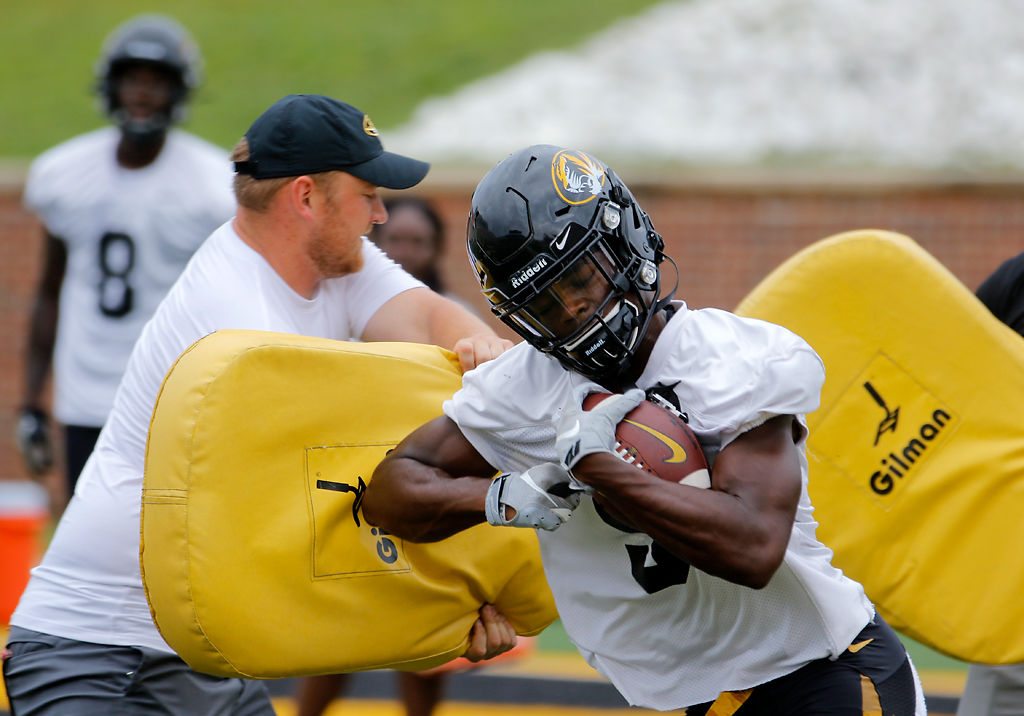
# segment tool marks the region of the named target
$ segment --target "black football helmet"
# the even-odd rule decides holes
[[[471,264],[493,313],[534,347],[557,358],[564,366],[599,381],[616,377],[627,368],[653,315],[671,299],[671,293],[661,297],[659,265],[665,257],[663,240],[626,185],[603,162],[583,152],[547,145],[537,145],[518,151],[499,163],[480,181],[473,195],[467,233],[467,246]]]
[[[103,110],[126,132],[142,139],[154,137],[165,132],[174,123],[183,120],[187,100],[194,89],[199,85],[202,60],[198,47],[187,30],[172,18],[155,14],[144,14],[131,19],[116,28],[106,39],[96,66],[97,90]],[[155,116],[143,121],[132,119],[120,111],[117,89],[117,81],[121,72],[127,67],[141,64],[161,68],[171,76],[174,86],[171,105],[167,114]]]

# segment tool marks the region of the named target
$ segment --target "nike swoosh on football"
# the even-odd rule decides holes
[[[649,427],[627,419],[626,422],[650,434],[669,448],[672,454],[669,458],[663,461],[666,463],[681,463],[686,461],[687,457],[685,449],[675,441],[662,433]]]
[[[852,653],[856,653],[875,640],[871,638],[855,644],[851,644],[847,649]]]

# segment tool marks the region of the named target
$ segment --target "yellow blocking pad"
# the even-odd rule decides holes
[[[398,343],[356,343],[250,331],[224,330],[200,339],[179,358],[164,381],[150,426],[142,504],[141,567],[153,618],[167,642],[195,669],[216,675],[270,678],[382,668],[420,669],[440,665],[462,654],[482,603],[494,603],[521,635],[537,634],[558,617],[544,576],[533,530],[480,525],[432,545],[408,543],[367,524],[358,507],[376,464],[413,428],[441,414],[441,403],[462,384],[455,354],[433,346]]]
[[[742,301],[736,312],[782,324],[806,339],[823,358],[827,375],[820,409],[809,416],[810,490],[823,541],[835,550],[835,564],[863,584],[885,619],[909,636],[959,659],[990,663],[1024,662],[1024,630],[1014,627],[1024,621],[1024,405],[1024,340],[998,320],[942,265],[908,237],[891,232],[864,230],[835,235],[803,250],[776,269]]]

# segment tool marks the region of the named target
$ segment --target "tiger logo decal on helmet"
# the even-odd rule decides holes
[[[556,153],[552,161],[551,171],[553,184],[558,195],[569,204],[578,205],[594,200],[602,191],[605,181],[605,172],[601,164],[581,151],[571,150],[563,150]]]

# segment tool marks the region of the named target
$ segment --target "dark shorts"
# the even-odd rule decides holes
[[[745,691],[724,693],[716,701],[689,707],[685,716],[862,716],[880,714],[884,716],[914,716],[918,692],[918,681],[906,651],[891,627],[878,615],[854,640],[849,648],[836,659],[823,659],[812,662],[787,675]]]
[[[275,716],[268,693],[263,682],[209,676],[193,671],[176,655],[141,647],[108,646],[66,639],[12,626],[2,667],[12,716],[139,716],[156,714],[179,716]]]
[[[65,443],[66,478],[68,489],[68,497],[74,494],[74,490],[79,476],[94,448],[102,428],[83,426],[68,425],[64,427]]]

